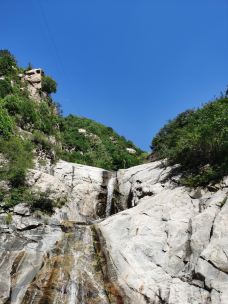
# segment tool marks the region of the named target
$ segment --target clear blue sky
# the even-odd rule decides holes
[[[167,120],[188,108],[196,107],[218,95],[228,85],[228,0],[65,0],[2,0],[1,5],[0,32],[0,48],[6,48],[16,55],[20,65],[26,66],[29,61],[36,67],[41,67],[59,83],[58,92],[54,98],[61,103],[65,114],[72,113],[94,119],[111,127],[148,151],[151,139]]]

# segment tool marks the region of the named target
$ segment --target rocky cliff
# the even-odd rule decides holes
[[[227,201],[228,179],[224,178],[220,183],[206,189],[198,188],[193,190],[179,185],[179,176],[175,176],[173,167],[168,167],[162,162],[154,162],[124,170],[119,170],[117,174],[101,169],[61,161],[45,169],[30,170],[27,179],[29,187],[35,192],[47,193],[54,200],[60,200],[64,206],[57,208],[52,216],[31,212],[29,206],[18,204],[8,215],[2,211],[0,215],[0,303],[11,303],[15,304],[26,303],[83,303],[87,304],[98,303],[141,304],[146,303],[167,304],[228,304],[228,225],[228,205]]]

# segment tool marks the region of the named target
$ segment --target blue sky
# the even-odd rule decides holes
[[[71,113],[91,118],[112,127],[119,133],[132,140],[143,149],[148,150],[152,138],[168,119],[172,118],[185,109],[196,107],[218,95],[224,90],[228,83],[228,0],[90,0],[22,0],[3,0],[1,4],[0,35],[0,49],[8,48],[17,58],[20,65],[26,66],[29,61],[36,67],[41,67],[58,82],[58,92],[54,98],[61,103],[65,114]]]

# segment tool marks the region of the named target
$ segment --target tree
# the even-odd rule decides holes
[[[15,57],[7,50],[0,50],[0,75],[6,75],[11,74],[14,70],[16,66],[17,68],[17,63]]]
[[[26,66],[26,71],[32,70],[33,68],[32,64],[29,62],[27,68]]]
[[[57,89],[57,83],[49,76],[43,76],[42,79],[42,90],[48,94],[55,93],[56,93]]]

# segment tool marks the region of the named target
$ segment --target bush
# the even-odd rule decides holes
[[[14,116],[17,125],[26,130],[32,131],[36,129],[46,134],[50,135],[54,135],[59,132],[57,127],[60,118],[55,112],[55,104],[48,104],[47,101],[42,101],[39,103],[37,103],[25,96],[20,96],[15,94],[11,95],[5,97],[2,103],[2,107],[6,109],[10,115]]]
[[[177,163],[181,164],[183,169],[187,172],[185,178],[185,182],[190,185],[206,185],[211,181],[216,180],[228,173],[228,98],[223,97],[205,105],[200,109],[193,111],[187,111],[177,116],[177,118],[171,121],[161,129],[161,130],[155,137],[152,142],[153,154],[160,158],[167,158],[171,164]]]
[[[0,98],[3,98],[11,93],[12,93],[12,89],[10,81],[6,80],[7,79],[4,79],[0,80]]]
[[[52,150],[53,146],[50,142],[48,138],[41,132],[37,130],[35,130],[33,134],[33,139],[32,139],[34,143],[36,146],[40,146],[41,148],[42,149],[48,151],[46,152],[50,152]]]
[[[8,75],[12,73],[15,73],[15,69],[17,66],[16,60],[14,56],[7,50],[0,50],[0,75]]]
[[[51,77],[47,76],[43,76],[42,79],[42,90],[48,94],[55,93],[56,93],[57,89],[57,84]]]
[[[21,203],[28,203],[31,199],[31,194],[27,190],[25,187],[18,187],[20,188],[15,188],[11,189],[9,193],[4,193],[3,206],[4,209],[6,210],[13,207],[18,204]]]
[[[10,95],[5,97],[2,106],[7,110],[10,115],[15,116],[15,115],[20,113],[20,103],[21,101],[19,97],[14,95]]]
[[[50,214],[51,214],[54,212],[54,208],[57,207],[54,201],[54,200],[49,198],[48,193],[42,193],[38,194],[34,194],[34,196],[32,200],[30,202],[31,208],[33,212],[38,210],[45,213]]]
[[[39,120],[36,125],[36,128],[43,132],[44,133],[50,135],[55,135],[57,132],[57,128],[59,120],[59,116],[55,113],[55,105],[53,104],[49,104],[45,101],[43,101],[38,105]]]
[[[8,140],[0,139],[0,153],[3,153],[6,158],[8,162],[2,170],[2,175],[4,175],[4,178],[9,180],[12,186],[17,188],[23,186],[24,186],[25,182],[26,172],[28,168],[32,168],[33,164],[33,146],[31,142],[27,140],[23,140],[20,138],[15,136],[11,136]]]
[[[39,119],[39,114],[37,108],[38,107],[35,102],[24,96],[19,96],[15,94],[15,95],[6,96],[3,103],[3,107],[7,109],[10,115],[14,116],[17,124],[22,128],[26,130],[28,130],[33,129],[35,125]]]
[[[34,126],[39,118],[38,115],[36,108],[36,104],[34,102],[27,98],[21,98],[20,96],[19,101],[19,108],[20,120],[18,121],[20,126],[25,129],[29,130],[34,128]]]
[[[33,193],[29,188],[25,187],[18,187],[20,188],[15,188],[11,189],[9,193],[4,193],[3,198],[2,206],[6,211],[20,203],[24,203],[30,206],[32,212],[39,211],[43,213],[51,214],[54,212],[54,208],[56,207],[60,207],[62,206],[64,202],[60,202],[60,201],[55,202],[53,199],[49,198],[49,193]]]
[[[4,109],[0,107],[0,136],[3,136],[5,138],[9,137],[12,133],[14,124],[12,119],[9,115],[7,111],[7,110]]]
[[[12,223],[13,219],[12,214],[10,213],[8,213],[5,219],[5,221],[6,225],[10,225]]]

